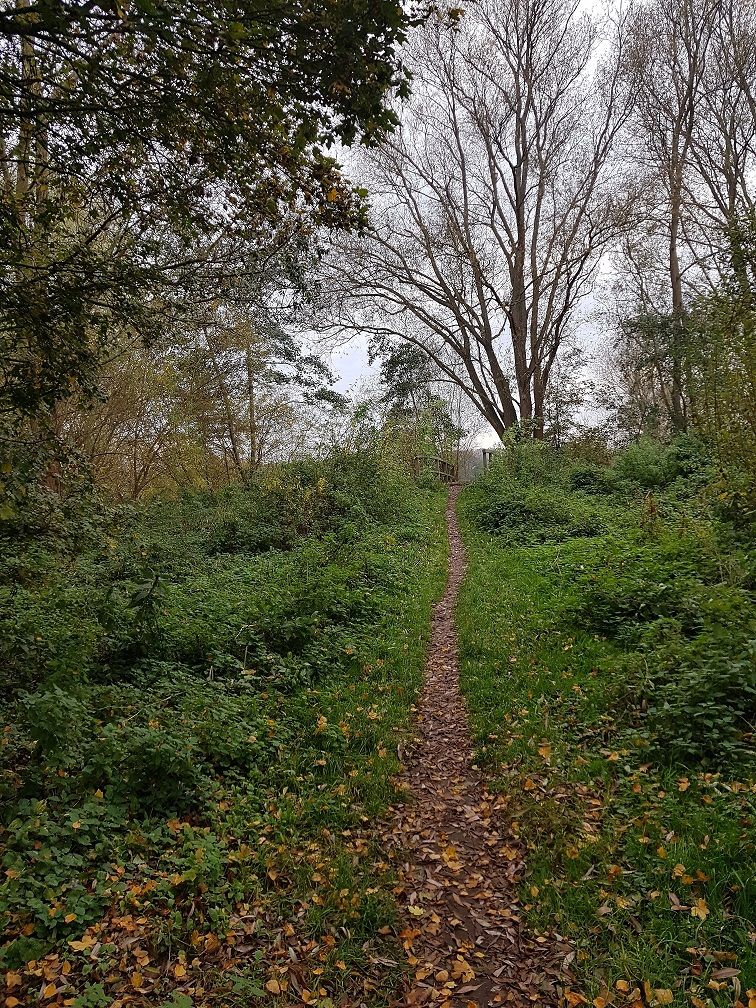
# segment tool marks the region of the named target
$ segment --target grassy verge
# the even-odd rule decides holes
[[[509,796],[512,821],[528,850],[529,876],[522,891],[531,926],[560,931],[574,943],[577,984],[566,996],[570,1003],[703,1006],[753,1003],[756,971],[753,948],[754,810],[749,706],[753,699],[753,603],[748,594],[748,560],[732,527],[714,517],[695,488],[704,484],[707,474],[673,471],[649,484],[643,457],[590,467],[542,451],[529,458],[510,458],[463,495],[460,508],[470,567],[459,610],[463,680],[480,758],[498,790]]]
[[[24,590],[36,607],[34,621],[60,642],[44,680],[19,691],[5,708],[1,883],[5,1008],[37,1002],[89,1008],[149,1005],[164,1008],[304,1003],[327,1008],[345,995],[370,1005],[384,1003],[394,985],[391,878],[368,824],[395,796],[390,779],[398,767],[396,752],[420,678],[431,604],[441,590],[446,562],[442,494],[400,483],[401,506],[334,516],[342,500],[330,494],[322,473],[317,484],[330,525],[275,549],[249,548],[247,518],[232,501],[231,531],[224,527],[219,550],[219,510],[205,514],[206,504],[152,509],[110,550],[130,557],[127,583],[119,559],[117,586],[87,560],[68,568],[65,578]],[[149,554],[161,575],[143,580],[144,555]],[[68,629],[54,603],[63,598],[68,608]],[[22,638],[25,618],[20,605],[13,624]],[[373,472],[365,494],[382,494]],[[78,678],[71,673],[74,660],[86,670]]]

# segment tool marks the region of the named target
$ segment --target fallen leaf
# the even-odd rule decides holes
[[[696,917],[702,921],[706,919],[710,913],[710,911],[704,898],[700,898],[695,900],[690,912],[692,916]]]

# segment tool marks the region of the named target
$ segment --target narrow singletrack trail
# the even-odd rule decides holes
[[[567,950],[561,942],[531,939],[524,934],[515,888],[522,867],[522,852],[516,840],[508,836],[497,812],[504,802],[487,792],[474,762],[466,708],[459,688],[459,660],[455,616],[456,601],[465,573],[465,554],[456,519],[457,487],[451,487],[446,513],[449,542],[449,571],[445,593],[434,609],[423,688],[418,703],[416,744],[405,757],[402,784],[408,791],[407,802],[396,810],[389,844],[399,868],[398,894],[404,905],[402,937],[412,974],[399,1005],[440,1005],[446,1008],[485,1008],[496,1005],[557,1005],[561,962]]]

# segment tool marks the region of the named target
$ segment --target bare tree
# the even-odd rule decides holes
[[[520,420],[542,437],[545,394],[559,349],[573,332],[580,303],[590,293],[602,252],[615,237],[622,218],[609,156],[627,107],[617,73],[620,33],[616,31],[610,57],[599,61],[597,51],[606,37],[574,0],[484,0],[467,10],[458,30],[438,22],[420,31],[410,54],[416,93],[404,112],[401,132],[369,157],[364,167],[373,195],[372,231],[364,240],[341,247],[329,262],[329,285],[339,293],[341,329],[369,332],[376,343],[399,338],[422,349],[444,374],[459,385],[499,435]]]
[[[634,222],[624,237],[616,265],[624,316],[636,317],[638,325],[625,325],[625,348],[638,370],[657,386],[650,398],[660,405],[672,429],[686,430],[692,420],[689,390],[692,383],[690,355],[687,350],[685,318],[694,299],[717,289],[733,271],[747,288],[742,242],[754,215],[753,181],[756,168],[756,15],[744,0],[645,0],[630,7],[623,71],[635,103],[624,134],[623,155],[634,167],[637,181]]]

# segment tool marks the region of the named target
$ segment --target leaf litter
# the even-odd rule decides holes
[[[417,737],[411,752],[404,755],[405,768],[399,782],[408,800],[394,811],[388,845],[398,868],[399,881],[395,892],[404,909],[404,926],[400,933],[411,973],[399,1005],[439,1005],[443,1008],[486,1008],[497,1005],[557,1005],[562,997],[573,950],[559,934],[533,935],[524,930],[516,891],[524,870],[522,846],[516,832],[508,830],[502,811],[507,801],[488,792],[475,764],[466,708],[460,692],[458,646],[455,619],[456,602],[465,572],[465,554],[456,519],[457,487],[451,487],[446,514],[449,543],[449,572],[445,593],[434,610],[423,688],[417,704]]]

